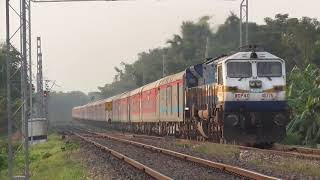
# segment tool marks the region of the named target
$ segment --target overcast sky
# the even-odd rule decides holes
[[[131,63],[135,61],[139,52],[146,51],[153,48],[164,46],[166,41],[174,34],[180,32],[180,26],[183,21],[190,20],[194,21],[198,20],[201,16],[208,15],[212,16],[212,25],[215,26],[222,23],[231,12],[239,13],[239,8],[240,0],[231,1],[227,0],[137,0],[126,2],[88,2],[51,4],[32,4],[32,26],[33,46],[37,36],[41,36],[42,40],[43,59],[44,73],[45,79],[55,80],[60,87],[56,87],[53,89],[62,91],[80,90],[86,92],[97,90],[97,86],[102,86],[106,83],[111,83],[115,73],[114,66],[118,66],[122,60],[127,63]],[[316,18],[320,18],[320,0],[250,0],[249,11],[250,9],[249,20],[262,24],[264,17],[273,17],[278,13],[288,13],[293,17],[298,17],[307,16]],[[5,37],[5,0],[0,0],[0,41],[4,43]],[[13,19],[11,29],[15,31],[18,22]],[[36,62],[34,45],[33,60]],[[12,12],[12,17],[16,18]]]

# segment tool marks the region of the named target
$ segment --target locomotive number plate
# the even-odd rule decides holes
[[[264,100],[274,100],[275,98],[275,94],[271,93],[262,93],[261,95],[261,99]]]
[[[236,100],[248,100],[249,98],[249,93],[235,93],[234,96]]]

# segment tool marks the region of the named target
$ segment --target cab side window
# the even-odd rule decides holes
[[[219,65],[217,66],[218,76],[218,84],[222,85],[223,84],[223,80],[222,67],[223,66]]]

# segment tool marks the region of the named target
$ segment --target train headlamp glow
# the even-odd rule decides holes
[[[250,81],[249,83],[250,87],[254,87],[255,86],[255,82],[254,81]]]
[[[254,80],[256,81],[251,81],[249,82],[249,86],[252,88],[261,88],[262,86],[262,81],[258,80]]]
[[[260,88],[262,86],[262,82],[261,81],[257,81],[255,82],[256,86],[256,87]]]

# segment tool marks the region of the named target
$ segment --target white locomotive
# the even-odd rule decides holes
[[[248,50],[210,60],[205,63],[187,69],[187,80],[189,94],[187,103],[190,110],[189,117],[197,122],[197,130],[205,137],[211,137],[223,140],[247,143],[271,143],[282,139],[285,134],[285,127],[289,118],[285,116],[288,113],[286,99],[286,75],[285,62],[283,59],[264,51],[257,51],[252,46]]]
[[[123,129],[146,133],[152,133],[162,135],[170,134],[187,138],[203,137],[217,141],[223,141],[254,144],[259,143],[272,143],[282,139],[285,134],[285,127],[288,121],[286,98],[286,80],[285,61],[267,52],[258,50],[253,46],[248,49],[229,55],[208,59],[203,63],[189,67],[179,73],[168,76],[134,90],[117,95],[110,98],[73,108],[73,119],[101,122]]]

